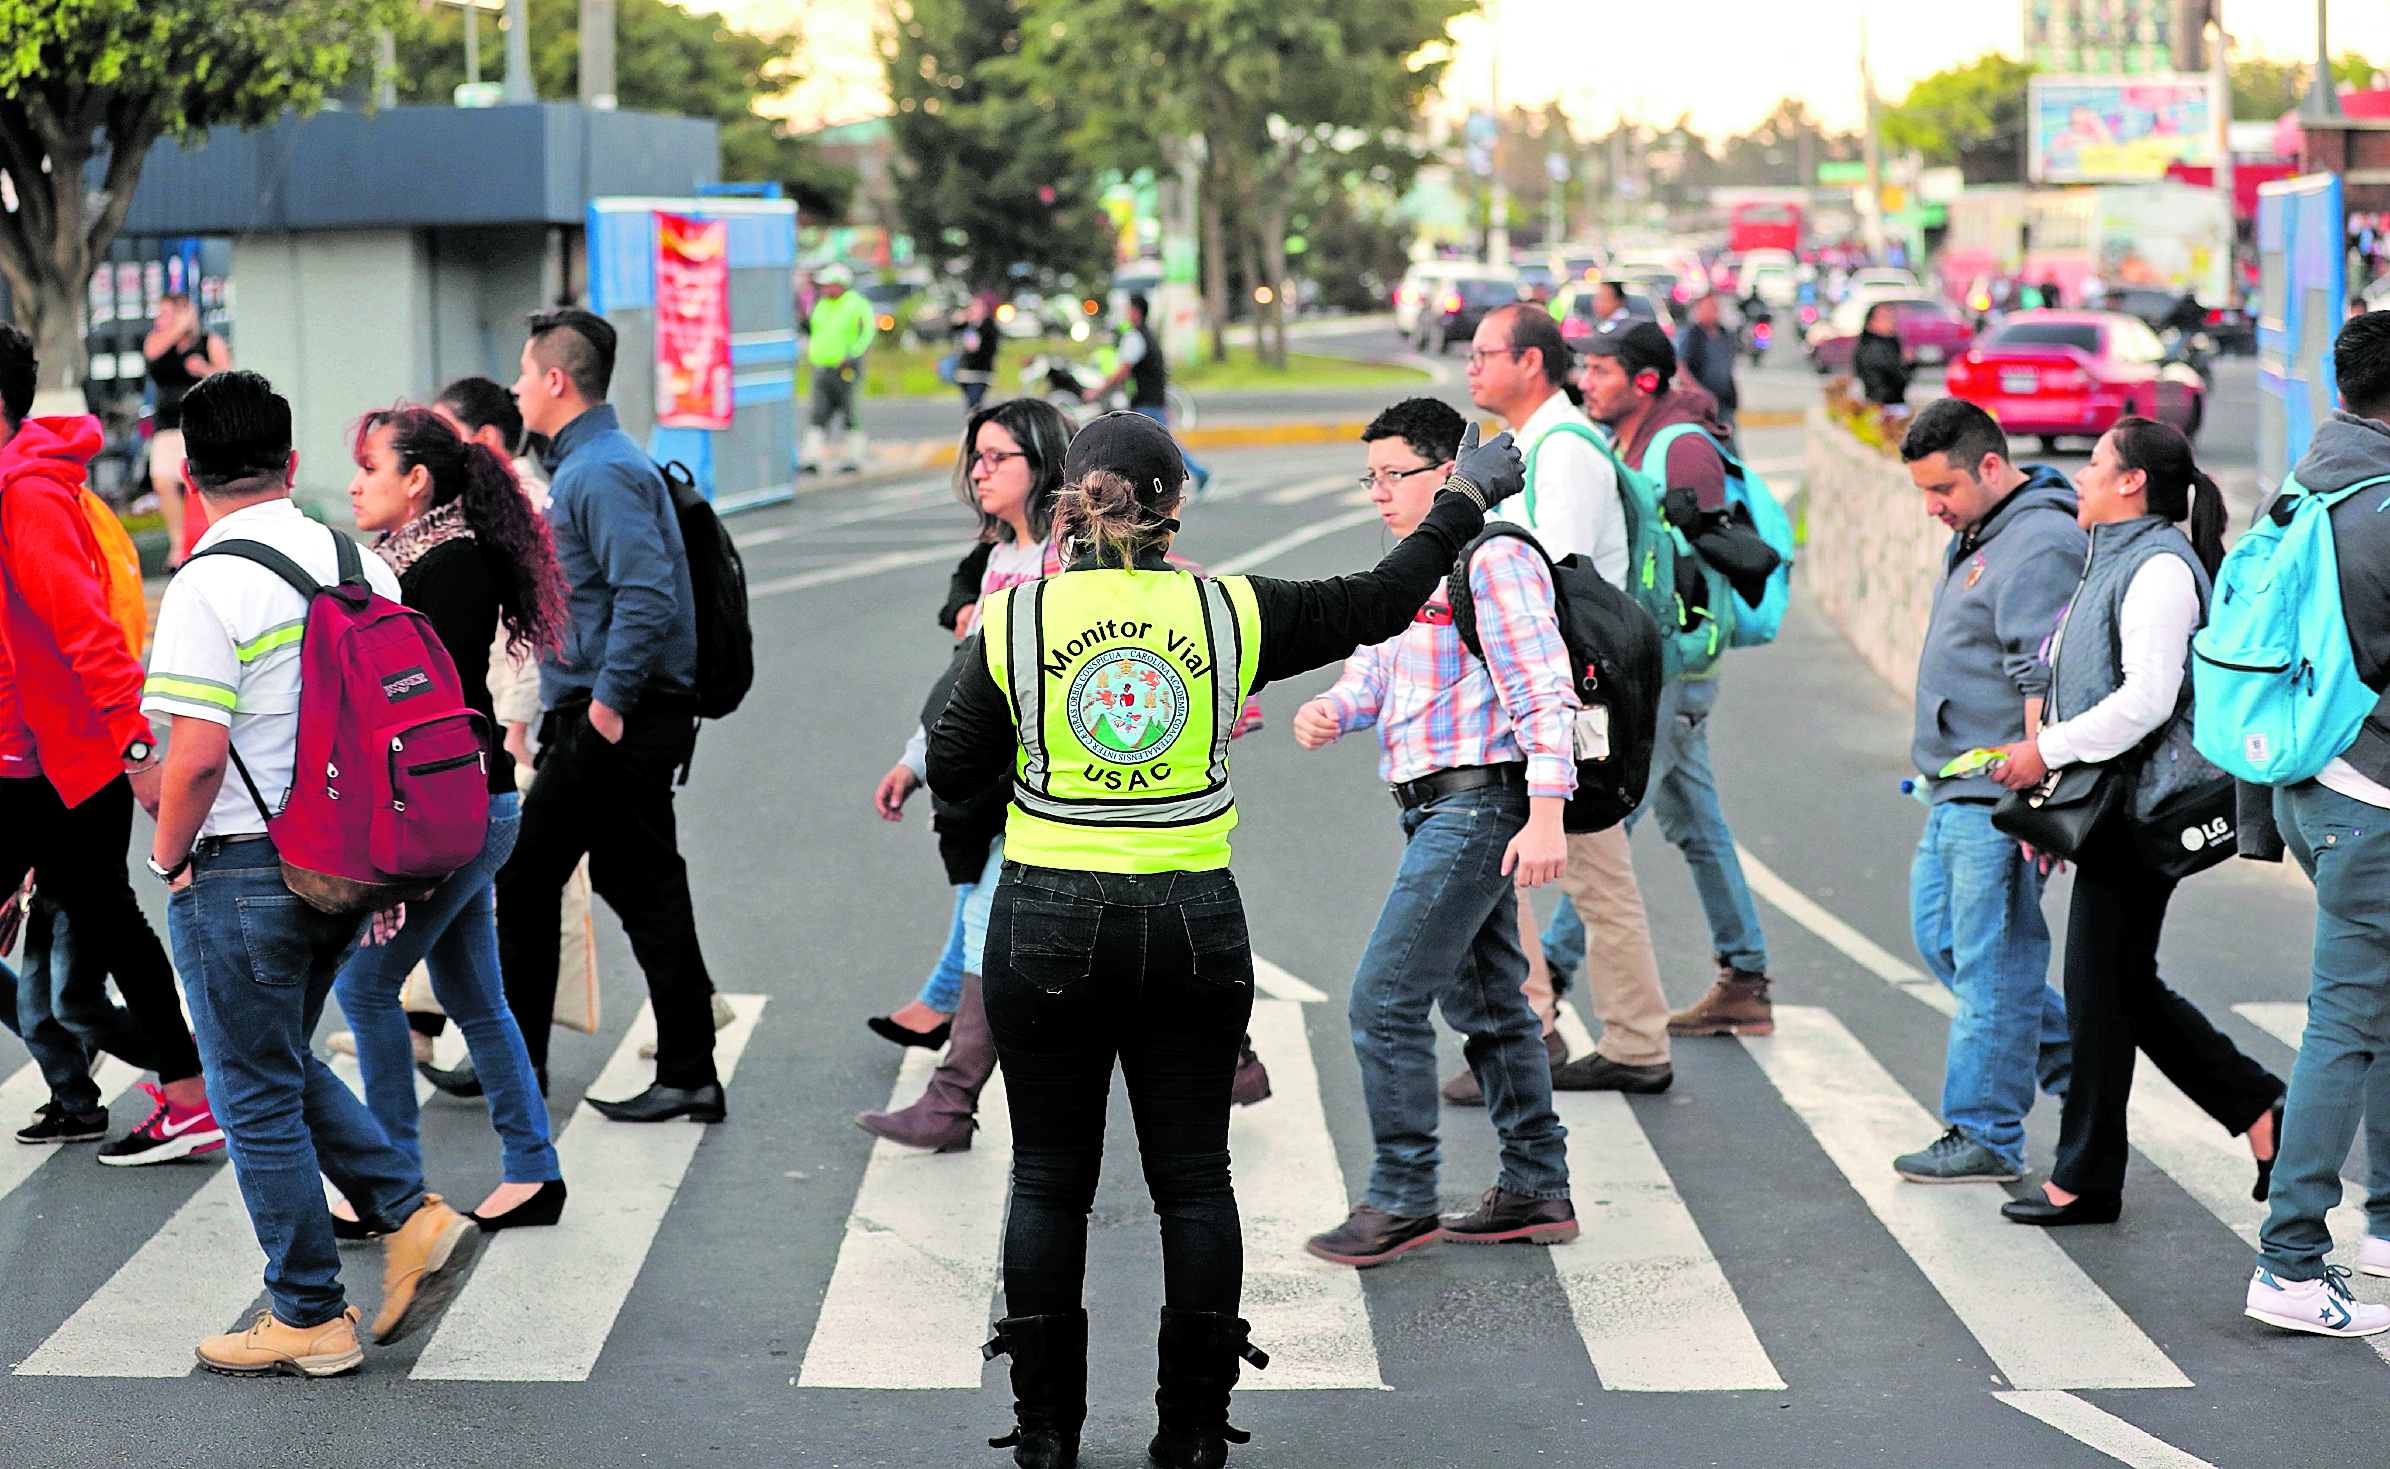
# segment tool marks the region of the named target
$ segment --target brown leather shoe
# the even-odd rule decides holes
[[[484,1236],[468,1217],[447,1206],[439,1195],[426,1194],[422,1203],[397,1231],[386,1237],[383,1300],[373,1326],[373,1338],[379,1346],[394,1343],[426,1325],[452,1295],[472,1263]]]
[[[1471,1068],[1465,1066],[1444,1083],[1440,1092],[1445,1100],[1456,1105],[1484,1106],[1482,1091]],[[1555,1029],[1543,1037],[1548,1063],[1556,1069],[1567,1060],[1566,1042]]]
[[[1555,1246],[1575,1240],[1581,1232],[1570,1199],[1536,1199],[1495,1187],[1486,1190],[1477,1209],[1466,1215],[1447,1215],[1442,1220],[1443,1238],[1459,1244],[1489,1244],[1515,1241]]]
[[[1768,976],[1722,968],[1720,976],[1701,999],[1686,1009],[1671,1014],[1667,1028],[1671,1036],[1741,1035],[1762,1036],[1774,1033]]]
[[[303,1328],[289,1326],[276,1319],[270,1309],[260,1311],[255,1321],[244,1331],[204,1338],[195,1351],[199,1364],[209,1372],[237,1376],[285,1375],[315,1377],[337,1375],[357,1369],[364,1357],[354,1329],[360,1313],[353,1306],[331,1321]]]

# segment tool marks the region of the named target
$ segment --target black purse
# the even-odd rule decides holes
[[[2157,805],[2147,818],[2134,821],[2132,835],[2140,858],[2146,865],[2169,878],[2178,881],[2218,864],[2238,851],[2239,837],[2238,789],[2230,776],[2221,777],[2179,792]]]
[[[2139,762],[2121,758],[2101,763],[2070,765],[2051,772],[2033,787],[2004,793],[1992,811],[1991,822],[1996,829],[2052,856],[2072,861],[2125,807]]]

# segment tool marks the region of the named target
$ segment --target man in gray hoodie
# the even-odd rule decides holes
[[[2324,1335],[2365,1335],[2390,1329],[2390,1308],[2357,1302],[2327,1269],[2327,1211],[2342,1201],[2341,1169],[2362,1116],[2367,1126],[2371,1194],[2357,1268],[2370,1275],[2390,1275],[2390,1071],[2376,1062],[2390,1049],[2390,694],[2386,694],[2349,746],[2313,780],[2273,792],[2275,820],[2290,851],[2315,884],[2318,911],[2306,1029],[2287,1095],[2256,1269],[2246,1293],[2246,1314],[2273,1325]],[[2342,410],[2318,426],[2291,477],[2308,493],[2330,494],[2390,475],[2390,312],[2370,312],[2346,323],[2332,349]],[[2341,606],[2358,675],[2373,690],[2390,689],[2390,482],[2360,488],[2331,509]]]
[[[1982,407],[1953,397],[1935,402],[1916,415],[1901,450],[1930,513],[1954,531],[1919,664],[1912,757],[1931,786],[1931,810],[1911,868],[1911,914],[1915,943],[1928,968],[1959,1002],[1950,1027],[1942,1110],[1947,1132],[1924,1149],[1893,1160],[1899,1175],[1921,1183],[2004,1182],[2023,1175],[2023,1119],[2033,1103],[2036,1082],[2061,1096],[2070,1057],[2062,1002],[2047,980],[2051,938],[2039,903],[2049,867],[1991,825],[1991,812],[2003,790],[1968,752],[1996,749],[2037,732],[2050,674],[2041,649],[2079,581],[2088,547],[2071,485],[2053,468],[2013,464],[2004,433]]]

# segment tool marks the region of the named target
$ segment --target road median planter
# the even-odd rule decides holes
[[[1922,497],[1899,459],[1861,440],[1817,405],[1806,414],[1806,546],[1799,571],[1822,610],[1867,663],[1897,691],[1905,695],[1914,690],[1916,670],[1949,537],[1948,529],[1926,515]]]

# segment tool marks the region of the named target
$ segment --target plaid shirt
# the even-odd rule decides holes
[[[1487,541],[1470,561],[1470,576],[1485,659],[1472,656],[1460,639],[1442,586],[1398,637],[1354,652],[1325,698],[1335,710],[1341,734],[1376,725],[1383,745],[1379,774],[1390,783],[1407,782],[1443,769],[1526,761],[1530,796],[1567,798],[1575,789],[1569,719],[1580,706],[1553,608],[1554,588],[1540,553],[1513,537]]]

